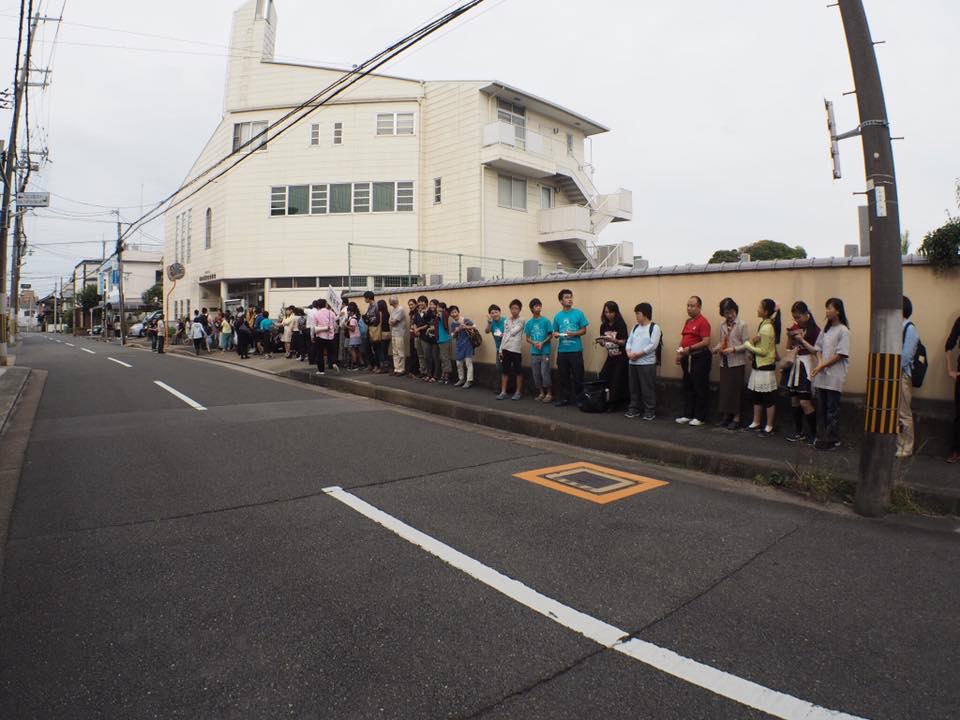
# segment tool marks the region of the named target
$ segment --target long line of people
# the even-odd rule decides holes
[[[574,306],[572,290],[558,292],[559,309],[551,321],[539,297],[528,301],[529,319],[522,318],[523,302],[511,299],[506,313],[491,303],[480,325],[455,306],[422,295],[401,306],[398,296],[378,300],[372,291],[363,295],[364,310],[354,301],[345,301],[338,313],[321,298],[306,308],[286,307],[276,323],[263,308],[239,308],[236,313],[196,311],[192,322],[181,321],[174,343],[190,334],[196,353],[234,350],[245,360],[252,353],[268,359],[277,353],[317,366],[316,373],[369,371],[468,389],[474,386],[474,358],[485,337],[494,344],[500,379],[496,400],[523,400],[523,349],[527,345],[536,401],[594,411],[626,407],[625,418],[651,421],[657,417],[657,368],[662,361],[665,332],[653,321],[654,309],[648,301],[634,306],[635,324],[630,330],[617,302],[609,300],[602,307],[600,328],[592,344],[606,356],[596,382],[584,383],[584,339],[590,324],[584,312]],[[706,425],[710,400],[709,378],[714,362],[719,362],[718,427],[768,438],[775,434],[777,394],[782,391],[789,395],[793,429],[784,435],[789,442],[808,442],[825,451],[840,446],[840,409],[851,349],[849,324],[842,299],[834,297],[825,301],[822,327],[805,301],[793,302],[784,345],[780,305],[764,297],[756,307],[757,329],[752,335],[736,301],[728,297],[719,302],[719,337],[716,342],[700,296],[687,300],[687,315],[673,356],[682,373],[683,411],[674,421],[692,428]],[[903,297],[903,344],[898,457],[914,453],[912,390],[922,383],[928,360],[911,317],[912,303]],[[946,341],[947,371],[955,383],[956,417],[950,463],[960,462],[960,352],[955,360],[950,353],[960,346],[960,317]],[[552,370],[555,351],[556,385]]]

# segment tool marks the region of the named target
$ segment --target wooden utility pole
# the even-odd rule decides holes
[[[856,511],[864,516],[877,517],[885,514],[894,480],[896,442],[899,430],[898,406],[902,348],[902,273],[899,217],[895,173],[888,118],[875,51],[862,0],[839,0],[838,4],[845,33],[855,85],[860,120],[859,129],[863,147],[869,215],[871,315],[864,435],[861,454],[859,480],[854,505]]]

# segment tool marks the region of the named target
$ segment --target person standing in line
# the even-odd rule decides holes
[[[840,298],[831,298],[826,301],[826,321],[815,345],[817,353],[817,365],[813,370],[810,377],[817,396],[817,413],[818,423],[816,448],[822,450],[831,450],[840,447],[839,431],[841,394],[847,377],[850,348],[850,332],[843,302]]]
[[[409,341],[408,320],[407,310],[400,306],[399,299],[395,294],[389,298],[390,311],[389,320],[390,344],[393,363],[393,376],[401,377],[405,375],[405,370],[407,346]]]
[[[164,320],[164,316],[162,314],[158,317],[156,326],[157,330],[157,354],[164,354],[164,348],[167,332],[167,326]]]
[[[150,339],[151,347],[151,352],[156,352],[157,340],[157,322],[155,319],[148,322],[146,333]]]
[[[955,413],[953,447],[951,452],[947,458],[947,463],[954,464],[960,461],[960,352],[957,353],[957,357],[953,359],[952,354],[954,350],[960,348],[960,316],[955,322],[945,344],[945,356],[948,375],[955,383],[954,391]]]
[[[275,325],[267,310],[263,310],[260,322],[259,321],[258,329],[261,334],[261,344],[263,351],[263,355],[265,359],[272,359],[273,340],[272,336],[272,332]]]
[[[306,326],[306,312],[304,308],[298,307],[293,311],[296,319],[293,329],[294,344],[293,345],[294,353],[298,360],[303,363],[309,352],[309,339]]]
[[[284,351],[286,354],[286,359],[292,359],[293,355],[292,349],[293,345],[293,334],[295,319],[292,306],[287,306],[284,310],[284,316],[281,322],[282,331],[281,336],[281,341],[284,346]]]
[[[362,365],[362,359],[361,355],[362,347],[362,338],[360,328],[361,318],[359,308],[356,303],[351,301],[346,305],[347,309],[347,318],[345,326],[347,335],[347,343],[350,353],[350,364],[347,370],[354,371],[359,370]]]
[[[404,340],[405,344],[406,357],[405,368],[406,374],[412,379],[418,377],[418,356],[415,342],[414,319],[417,309],[417,302],[413,297],[407,300],[407,324],[408,330],[406,339]]]
[[[391,337],[390,316],[391,312],[386,300],[381,299],[377,301],[378,316],[380,331],[380,337],[376,349],[378,364],[381,372],[385,373],[390,371],[391,359]]]
[[[601,314],[602,318],[599,337],[594,341],[606,350],[606,358],[598,378],[605,383],[609,395],[609,407],[614,408],[620,406],[629,397],[628,359],[624,350],[628,336],[627,326],[617,303],[611,300],[604,304]]]
[[[902,304],[903,327],[900,388],[898,406],[899,424],[896,457],[900,458],[909,457],[913,454],[915,438],[912,405],[913,384],[912,379],[912,364],[917,353],[920,342],[919,334],[914,324],[910,319],[912,315],[912,302],[907,296],[903,296]]]
[[[206,348],[206,339],[207,335],[203,323],[196,319],[191,325],[191,337],[193,342],[195,353],[198,357],[201,354],[201,350]]]
[[[436,318],[435,324],[437,342],[435,353],[439,360],[441,375],[439,379],[440,384],[449,384],[452,371],[452,357],[450,353],[451,341],[449,326],[449,312],[446,304],[442,301],[437,303]]]
[[[557,294],[561,305],[561,311],[555,316],[553,324],[553,337],[558,340],[558,351],[557,360],[559,387],[554,405],[558,407],[565,406],[573,402],[579,403],[579,397],[582,392],[584,374],[582,337],[586,332],[589,322],[582,311],[573,307],[573,292],[568,289],[563,289]]]
[[[795,357],[787,378],[786,384],[791,396],[791,404],[796,431],[795,434],[786,438],[790,442],[806,441],[813,442],[816,435],[816,409],[814,405],[810,378],[813,368],[813,360],[816,352],[815,345],[820,333],[820,329],[804,301],[796,301],[790,310],[795,323],[788,329],[788,353],[795,353]]]
[[[473,321],[468,318],[461,318],[460,311],[457,306],[453,305],[449,307],[450,321],[450,328],[455,342],[458,379],[454,386],[467,389],[472,386],[474,375],[474,362],[475,350],[472,339],[472,334],[475,330]]]
[[[698,296],[691,296],[687,303],[688,319],[683,326],[681,344],[677,349],[676,364],[681,366],[683,377],[684,410],[682,416],[676,419],[677,424],[688,424],[695,427],[706,423],[709,394],[709,377],[712,357],[709,351],[710,338],[712,330],[709,322],[702,314],[702,299]]]
[[[625,347],[625,353],[628,360],[628,377],[631,401],[625,417],[630,418],[642,417],[645,421],[654,421],[656,414],[656,380],[657,352],[662,340],[662,331],[652,321],[653,310],[650,303],[643,302],[636,305],[635,310],[637,323],[630,334]]]
[[[427,318],[428,308],[428,298],[422,295],[416,299],[416,309],[411,321],[411,332],[414,337],[414,343],[419,365],[419,379],[426,381],[430,375],[430,355],[432,351],[426,338],[426,334],[430,324]]]
[[[426,311],[423,316],[423,320],[426,324],[422,336],[425,344],[427,373],[423,380],[430,383],[436,383],[441,373],[440,354],[437,345],[437,319],[439,312],[439,302],[434,299],[429,301]]]
[[[531,347],[531,368],[534,384],[538,392],[536,400],[546,403],[553,402],[551,370],[551,351],[552,323],[549,318],[542,316],[542,303],[539,298],[534,298],[528,303],[533,317],[525,325],[524,333],[526,341]]]
[[[317,304],[315,335],[319,344],[316,352],[317,374],[324,374],[326,368],[332,369],[339,373],[340,369],[337,360],[335,344],[335,334],[337,330],[337,315],[328,305],[326,299],[318,299]]]
[[[753,421],[744,431],[758,431],[758,436],[762,438],[770,437],[774,432],[776,393],[777,387],[776,362],[777,346],[780,342],[781,324],[778,307],[773,299],[765,298],[759,304],[757,314],[760,319],[757,335],[744,344],[744,349],[753,355],[752,370],[748,385],[753,397]],[[766,416],[766,425],[763,424],[764,412]]]
[[[496,364],[498,375],[502,374],[502,366],[500,350],[504,332],[505,321],[502,315],[501,308],[495,304],[491,304],[488,308],[488,312],[487,325],[484,333],[491,334],[494,340]]]
[[[509,385],[514,383],[515,389],[511,399],[516,402],[522,399],[523,378],[522,363],[522,350],[523,334],[525,322],[520,316],[522,305],[520,299],[514,299],[509,304],[510,317],[505,320],[503,337],[500,347],[500,352],[502,368],[500,393],[496,397],[497,401],[507,399]]]
[[[743,348],[749,337],[746,323],[739,318],[739,307],[732,298],[726,298],[720,302],[720,311],[723,321],[720,326],[720,340],[713,348],[713,353],[718,356],[720,361],[719,396],[718,411],[720,415],[720,427],[730,430],[740,430],[743,393],[745,385],[745,374],[746,354]]]
[[[232,344],[234,334],[232,324],[233,319],[231,313],[228,311],[221,321],[220,332],[220,342],[219,344],[221,353],[229,350]]]

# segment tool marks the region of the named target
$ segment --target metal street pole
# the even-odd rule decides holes
[[[123,247],[122,230],[119,211],[117,209],[116,214],[118,218],[117,225],[117,239],[116,248],[118,267],[118,278],[120,325],[120,345],[124,347],[126,338],[125,331],[125,313],[123,279],[124,279],[123,264]]]
[[[15,73],[14,106],[3,176],[3,193],[0,202],[0,319],[0,367],[7,363],[8,350],[7,345],[9,322],[7,307],[6,269],[7,249],[7,241],[10,225],[10,213],[13,177],[13,170],[17,163],[16,145],[19,127],[20,108],[29,75],[30,60],[33,40],[38,19],[32,17],[33,1],[29,0],[27,15],[28,19],[27,40],[24,58],[19,74]],[[20,64],[20,43],[18,34],[17,57],[17,64]],[[21,0],[21,19],[24,11],[24,0]]]
[[[902,275],[899,216],[893,155],[887,114],[878,64],[862,0],[839,0],[838,4],[844,28],[854,80],[859,112],[869,213],[871,314],[867,396],[859,478],[854,507],[859,514],[878,518],[885,513],[894,479],[896,442],[899,430],[898,408],[902,338]]]

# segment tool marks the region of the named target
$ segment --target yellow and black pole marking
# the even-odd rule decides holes
[[[901,377],[901,355],[896,353],[871,353],[869,360],[865,426],[865,432],[883,434],[897,434],[899,430],[898,412],[899,392],[899,384]]]

